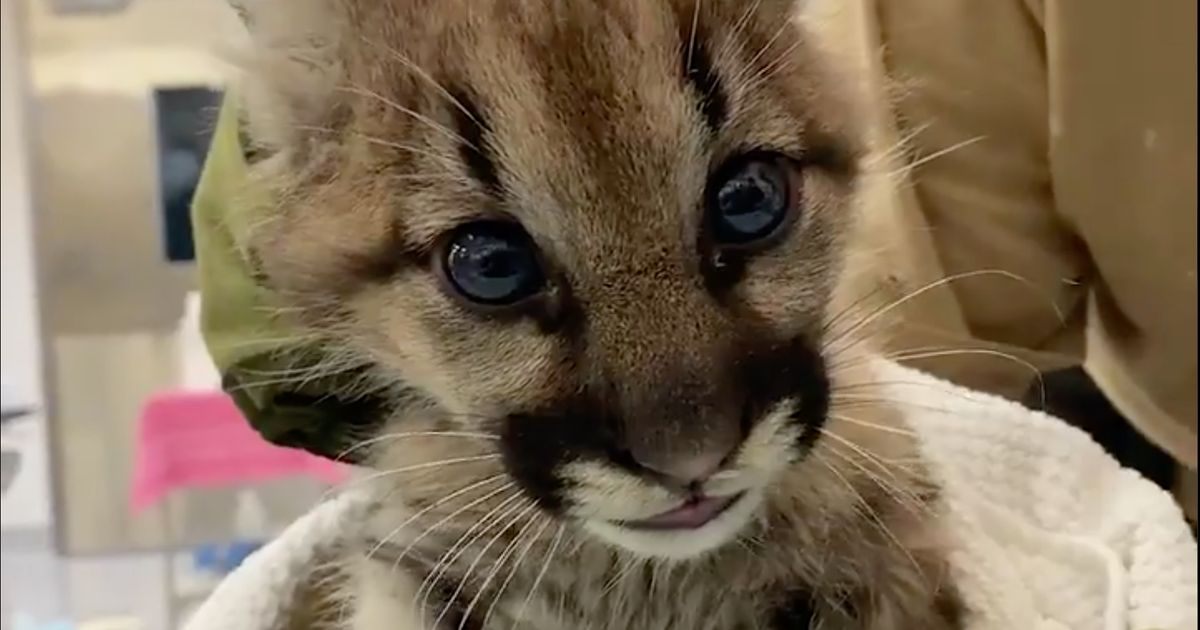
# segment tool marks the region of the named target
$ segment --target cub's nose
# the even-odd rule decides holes
[[[700,452],[682,454],[663,449],[635,448],[631,449],[631,455],[638,464],[665,485],[674,489],[689,489],[701,484],[718,472],[732,457],[738,445],[725,443],[712,445]]]
[[[667,371],[657,379],[651,380],[623,402],[621,444],[634,462],[652,478],[673,489],[687,489],[705,481],[720,470],[740,446],[747,434],[745,394],[732,386],[729,379],[720,378],[720,371],[714,368],[707,371],[719,376],[707,376],[700,369]]]

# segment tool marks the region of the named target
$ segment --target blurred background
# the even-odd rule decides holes
[[[3,494],[0,509],[2,572],[0,630],[161,630],[176,628],[213,585],[261,542],[310,507],[339,475],[337,470],[302,453],[269,447],[249,429],[224,397],[198,334],[192,239],[187,215],[229,68],[220,55],[244,33],[235,14],[222,0],[1,0],[3,33],[2,224],[2,288]],[[1087,429],[1121,461],[1168,488],[1175,472],[1170,458],[1136,434],[1079,369],[1046,375],[1048,393],[1029,401]]]
[[[209,479],[178,462],[179,416],[223,415],[229,410],[212,397],[220,385],[197,336],[191,238],[186,212],[203,159],[227,67],[218,54],[240,34],[240,25],[226,3],[215,0],[0,0],[3,7],[3,228],[3,502],[2,507],[3,629],[162,629],[176,627],[192,604],[264,537],[308,508],[324,489],[296,460],[249,481],[234,475]]]

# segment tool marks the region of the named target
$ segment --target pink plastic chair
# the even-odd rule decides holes
[[[136,512],[154,504],[174,490],[186,488],[216,488],[244,486],[292,476],[309,476],[328,484],[336,484],[344,479],[347,471],[344,466],[297,449],[284,448],[268,443],[250,427],[230,398],[221,392],[195,391],[172,391],[152,397],[143,408],[138,427],[137,461],[131,491],[131,507]]]

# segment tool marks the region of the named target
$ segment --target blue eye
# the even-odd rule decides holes
[[[769,237],[782,224],[790,211],[791,199],[788,174],[780,159],[767,156],[741,159],[722,169],[710,185],[709,214],[715,237],[720,244],[744,245]]]
[[[526,233],[518,225],[502,222],[479,222],[460,227],[452,236],[445,249],[444,272],[454,289],[470,301],[488,305],[505,305],[515,303],[538,292],[543,287],[544,279],[534,245]]]

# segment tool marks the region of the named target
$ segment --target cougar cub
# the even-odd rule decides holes
[[[251,237],[253,257],[290,318],[323,340],[332,357],[370,365],[369,382],[391,396],[391,419],[356,447],[377,472],[359,481],[378,496],[376,507],[349,540],[330,623],[347,628],[711,629],[802,628],[885,630],[957,628],[959,607],[941,552],[935,488],[924,478],[915,444],[896,411],[874,399],[857,321],[835,306],[863,146],[845,85],[806,35],[787,0],[250,0],[241,7],[255,43],[242,93],[250,140],[265,157],[253,165],[255,185],[274,200]]]

